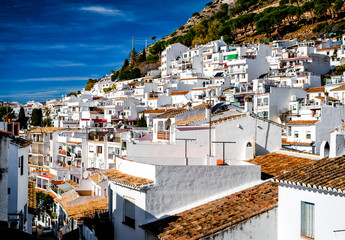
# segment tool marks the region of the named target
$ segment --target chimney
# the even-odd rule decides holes
[[[205,109],[205,117],[208,119],[211,112],[211,105],[209,104],[208,103]]]
[[[325,97],[325,104],[328,105],[328,97],[329,93],[327,92],[324,93]]]
[[[344,134],[342,134],[337,131],[330,133],[330,142],[329,149],[330,147],[329,153],[329,157],[332,158],[338,157],[344,154],[345,147],[344,144]]]
[[[246,96],[245,99],[245,106],[244,110],[247,112],[252,113],[253,109],[252,98],[251,96]]]

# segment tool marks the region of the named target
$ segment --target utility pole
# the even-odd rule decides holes
[[[211,146],[211,124],[212,126],[211,119],[211,112],[212,110],[211,105],[212,107],[211,102],[211,95],[212,89],[211,87],[209,94],[209,105],[207,106],[209,109],[209,117],[208,115],[209,123],[209,157],[210,159],[212,150]]]
[[[223,161],[223,165],[225,165],[225,144],[228,143],[235,143],[237,142],[223,141],[214,141],[211,143],[222,143],[223,149],[223,159],[222,159]]]
[[[132,36],[132,51],[134,48],[134,36]]]
[[[177,140],[181,140],[185,141],[185,152],[186,166],[188,166],[188,162],[187,149],[187,141],[194,141],[197,139],[193,139],[179,138],[175,139]]]

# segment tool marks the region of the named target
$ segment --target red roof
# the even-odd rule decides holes
[[[38,177],[46,178],[51,179],[55,178],[56,176],[56,175],[49,173],[45,175],[38,175]]]
[[[107,119],[91,119],[96,123],[108,122],[107,121]]]

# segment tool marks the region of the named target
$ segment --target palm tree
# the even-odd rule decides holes
[[[44,114],[46,117],[47,118],[48,118],[51,112],[50,108],[46,107],[43,109]]]

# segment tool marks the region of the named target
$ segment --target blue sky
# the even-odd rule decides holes
[[[0,101],[17,101],[24,103],[29,100],[44,101],[55,98],[59,98],[68,92],[80,90],[84,87],[88,78],[98,78],[110,73],[111,69],[115,70],[122,66],[124,59],[128,57],[132,43],[132,36],[135,36],[135,48],[140,52],[145,46],[145,38],[151,43],[151,36],[163,37],[172,32],[185,23],[193,12],[201,11],[208,1],[200,0],[173,0],[167,1],[155,0],[151,1],[133,0],[121,1],[109,0],[9,0],[0,2],[0,79],[1,83],[0,94]]]

